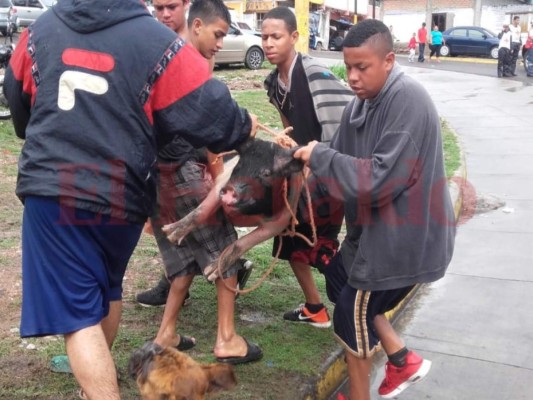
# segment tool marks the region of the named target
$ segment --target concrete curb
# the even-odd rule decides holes
[[[340,346],[330,355],[323,365],[320,366],[317,376],[305,384],[303,390],[303,394],[300,400],[326,400],[333,395],[335,391],[347,378],[347,368],[344,359],[344,349]],[[450,180],[449,185],[450,194],[453,202],[456,220],[458,222],[463,203],[463,195],[467,180],[466,160],[459,142],[461,149],[461,164],[458,169]],[[414,296],[422,285],[416,285],[404,300],[395,308],[386,314],[387,318],[394,322],[398,317],[405,307]]]

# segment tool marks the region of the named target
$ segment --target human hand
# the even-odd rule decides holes
[[[318,144],[318,141],[311,141],[305,146],[303,146],[299,148],[294,152],[293,156],[295,159],[299,159],[303,161],[305,164],[309,164],[310,158],[315,146]]]

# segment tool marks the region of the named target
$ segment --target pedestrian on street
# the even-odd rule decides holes
[[[80,396],[87,399],[119,400],[120,396],[115,366],[110,349],[118,332],[122,308],[122,284],[126,267],[140,236],[145,221],[152,213],[156,191],[155,169],[158,146],[163,146],[177,135],[182,135],[196,147],[206,146],[215,153],[235,149],[255,133],[256,122],[245,110],[238,107],[224,84],[211,78],[208,64],[195,49],[153,18],[142,2],[135,0],[61,0],[22,33],[5,75],[4,92],[9,103],[17,136],[25,140],[20,154],[16,193],[24,204],[22,227],[22,309],[20,337],[63,335],[67,353],[74,376],[81,387]]]
[[[410,63],[414,62],[414,60],[416,52],[416,33],[413,33],[408,45],[409,53],[408,60]]]
[[[499,43],[498,53],[497,76],[500,77],[508,77],[512,76],[510,68],[511,67],[510,62],[511,40],[511,33],[508,24],[504,24],[502,31],[498,36],[500,40]]]
[[[445,42],[443,38],[442,32],[439,31],[439,27],[435,24],[433,31],[431,31],[431,44],[432,42],[431,49],[431,50],[429,58],[430,63],[433,55],[435,55],[437,63],[440,63],[440,52],[442,45],[446,43]]]
[[[388,358],[385,368],[385,377],[378,390],[383,398],[393,398],[428,373],[431,363],[407,348],[384,314],[398,305],[417,284],[432,282],[443,277],[452,257],[455,234],[455,217],[445,175],[439,117],[431,98],[419,83],[403,73],[396,61],[390,32],[380,20],[367,19],[352,27],[345,38],[343,51],[348,83],[357,96],[345,108],[339,129],[330,145],[314,142],[297,150],[293,157],[303,160],[318,179],[331,183],[330,194],[343,202],[347,232],[339,253],[324,270],[328,295],[335,306],[333,317],[335,336],[344,347],[349,379],[350,400],[370,400],[370,379],[373,357],[382,346]]]
[[[419,46],[419,51],[418,62],[424,62],[425,60],[424,54],[427,38],[427,33],[426,24],[427,23],[423,22],[421,28],[419,28],[417,33]]]
[[[531,25],[528,33],[528,37],[522,51],[523,51],[523,55],[526,71],[528,77],[533,77],[533,21],[531,21]]]
[[[516,71],[516,65],[522,42],[521,37],[520,17],[515,15],[513,18],[512,24],[509,29],[510,29],[511,35],[510,68],[510,72],[512,76],[517,76]]]

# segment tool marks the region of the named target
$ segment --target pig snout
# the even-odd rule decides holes
[[[223,188],[222,188],[220,192],[220,199],[223,205],[226,206],[235,206],[238,202],[239,198],[237,193],[234,187],[232,186],[227,186]]]

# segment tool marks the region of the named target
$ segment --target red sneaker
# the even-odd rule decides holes
[[[424,359],[414,352],[413,351],[409,351],[406,357],[406,364],[400,368],[396,367],[389,362],[386,363],[385,368],[385,377],[379,388],[378,392],[382,398],[392,398],[396,396],[411,385],[420,381],[427,375],[431,367],[431,361]]]

